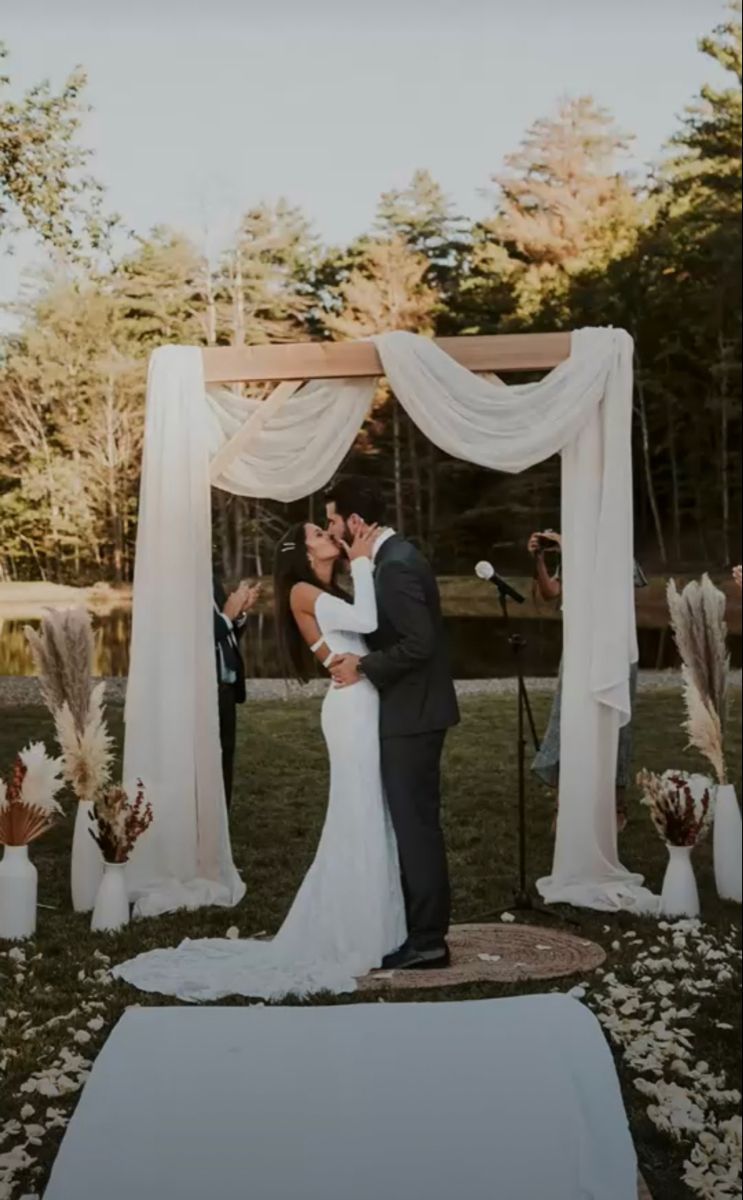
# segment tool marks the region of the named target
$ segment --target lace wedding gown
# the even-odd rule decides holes
[[[356,978],[379,966],[383,955],[397,948],[405,939],[405,918],[396,844],[383,793],[380,769],[378,694],[372,684],[365,679],[347,688],[330,687],[323,702],[321,722],[330,760],[330,785],[328,809],[316,856],[277,935],[272,940],[188,939],[177,948],[149,951],[112,969],[114,975],[141,990],[203,1002],[234,994],[273,1000],[290,994],[302,996],[321,991],[348,992],[356,989]],[[316,603],[315,617],[326,644],[331,652],[365,654],[363,635],[376,629],[377,615],[371,564],[366,558],[353,561],[354,602],[350,603],[321,592]]]

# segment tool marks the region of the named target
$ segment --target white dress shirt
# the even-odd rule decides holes
[[[383,530],[376,540],[372,552],[371,557],[372,565],[375,561],[378,553],[383,544],[395,535],[396,531],[391,527]]]

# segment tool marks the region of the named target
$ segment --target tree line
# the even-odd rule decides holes
[[[0,76],[0,240],[8,250],[19,227],[32,228],[49,248],[49,264],[16,306],[17,328],[0,345],[0,578],[123,583],[132,578],[146,362],[153,348],[166,343],[217,345],[353,338],[396,328],[432,335],[563,330],[589,324],[628,328],[636,342],[634,497],[638,551],[649,566],[726,565],[740,557],[741,285],[741,20],[737,2],[699,48],[727,72],[727,86],[702,88],[683,114],[661,158],[643,178],[632,178],[621,166],[632,139],[592,97],[567,97],[530,128],[493,178],[491,213],[477,222],[458,212],[428,170],[417,170],[407,187],[381,194],[372,229],[345,247],[324,246],[299,208],[284,200],[247,209],[227,247],[215,257],[166,224],[146,236],[124,235],[123,219],[109,213],[78,136],[84,112],[84,76],[76,72],[58,94],[45,83],[12,101],[9,77]],[[505,558],[521,555],[528,530],[559,517],[559,464],[553,460],[519,477],[506,477],[449,459],[429,444],[382,385],[346,466],[380,477],[388,491],[394,524],[429,551],[441,571],[459,571],[494,546]],[[228,578],[270,570],[271,545],[290,518],[322,516],[318,497],[291,507],[214,493],[215,551]]]

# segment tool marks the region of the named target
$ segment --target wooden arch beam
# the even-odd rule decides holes
[[[306,342],[244,347],[210,347],[202,350],[206,384],[299,381],[319,379],[381,376],[384,372],[374,343],[363,341],[342,342]],[[437,339],[436,344],[463,366],[475,373],[550,370],[570,356],[570,332],[450,337]]]

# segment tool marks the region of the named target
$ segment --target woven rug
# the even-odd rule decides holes
[[[598,944],[558,929],[536,925],[497,923],[452,926],[449,937],[451,966],[443,970],[423,970],[392,972],[376,972],[359,981],[362,990],[434,988],[481,982],[515,982],[556,978],[581,974],[594,970],[605,961],[605,952]]]

